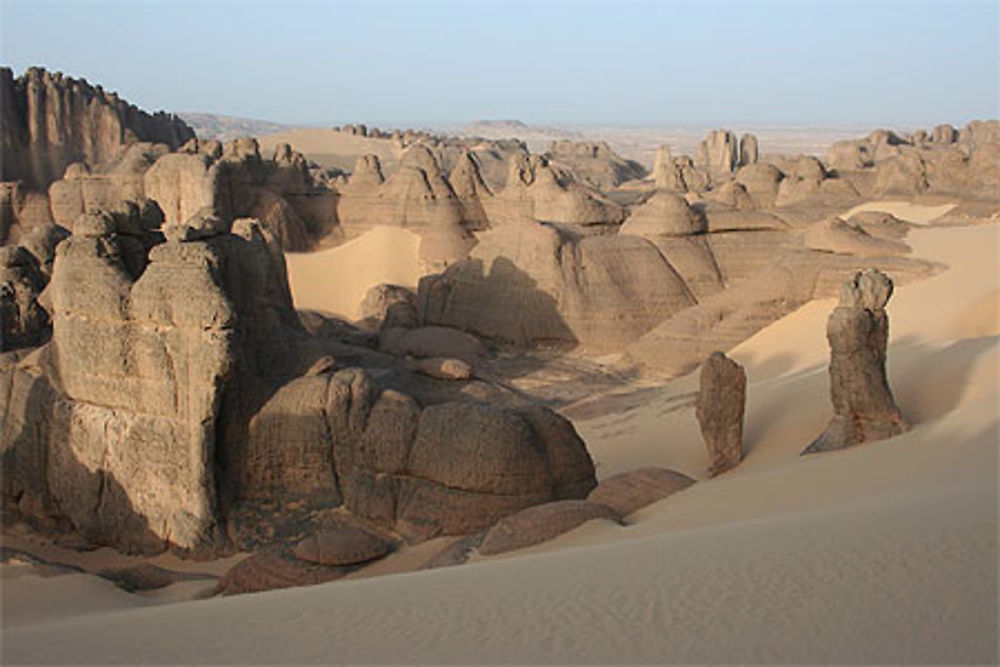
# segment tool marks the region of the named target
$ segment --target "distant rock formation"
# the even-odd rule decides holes
[[[637,162],[620,157],[606,142],[579,142],[567,140],[551,142],[545,157],[555,164],[567,167],[582,182],[598,190],[606,192],[627,181],[640,179],[646,176],[646,170]]]
[[[458,197],[431,151],[424,144],[414,144],[404,153],[397,169],[385,180],[378,159],[374,154],[360,158],[346,187],[342,190],[338,207],[338,217],[341,227],[350,235],[361,234],[377,225],[402,226],[421,235],[420,258],[429,270],[440,270],[465,257],[475,241],[468,229],[478,229],[484,225],[482,210],[474,208],[472,200],[483,201],[476,195],[489,196],[489,190],[482,181],[474,162],[466,161],[462,168],[469,171],[463,183],[464,200]]]
[[[515,154],[510,158],[509,171],[505,187],[489,200],[483,202],[492,226],[527,219],[532,219],[541,222],[582,225],[607,225],[620,223],[625,217],[625,209],[596,190],[576,181],[570,172],[556,168],[544,156]]]
[[[746,396],[746,372],[740,365],[721,352],[714,352],[703,363],[700,375],[700,387],[696,405],[696,414],[710,458],[709,475],[714,476],[736,467],[743,458],[743,424]]]
[[[675,161],[668,146],[664,145],[658,149],[654,164],[654,169],[653,173],[655,186],[659,190],[684,193],[688,190],[681,167]]]
[[[828,152],[827,163],[840,179],[849,182],[857,193],[863,196],[942,194],[994,200],[1000,198],[1000,120],[971,122],[960,131],[946,124],[935,128],[929,140],[922,141],[887,130],[877,130],[860,139],[835,142]]]
[[[693,304],[695,300],[679,275],[649,240],[631,235],[579,235],[528,219],[506,223],[479,235],[479,242],[468,259],[451,266],[441,275],[424,277],[418,289],[418,307],[423,321],[467,330],[482,336],[518,345],[534,345],[540,343],[581,343],[598,348],[615,347],[642,334],[666,316]]]
[[[827,335],[831,349],[830,374],[830,391],[835,415],[824,432],[804,450],[803,454],[835,450],[894,436],[906,431],[908,427],[895,403],[886,374],[886,354],[888,335],[888,317],[884,309],[893,291],[892,279],[880,271],[871,269],[857,274],[843,285],[839,304],[829,316]]]
[[[317,239],[336,229],[336,193],[315,183],[302,156],[286,144],[278,145],[271,159],[261,157],[256,139],[242,138],[228,143],[189,141],[176,153],[161,144],[139,143],[132,145],[116,160],[92,169],[79,162],[68,167],[64,178],[53,183],[49,189],[52,213],[56,222],[70,229],[82,213],[108,207],[121,200],[154,201],[159,205],[168,224],[184,222],[206,207],[227,222],[243,217],[253,217],[264,222],[286,250],[301,251],[310,248]]]
[[[176,116],[160,112],[151,115],[122,100],[114,93],[106,93],[100,86],[94,87],[82,79],[75,79],[40,68],[30,68],[16,79],[10,68],[0,68],[0,97],[3,101],[0,111],[0,181],[22,181],[29,188],[42,191],[62,175],[69,165],[76,162],[99,164],[117,158],[127,145],[142,141],[166,144],[173,150],[195,136],[193,130]]]

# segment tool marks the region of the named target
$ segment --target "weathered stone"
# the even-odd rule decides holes
[[[379,535],[355,525],[343,524],[331,530],[321,531],[300,541],[293,550],[293,555],[300,560],[327,566],[345,566],[361,564],[383,557],[393,549],[393,543]]]
[[[481,555],[494,555],[524,548],[548,541],[589,521],[599,519],[621,523],[621,517],[611,508],[606,505],[586,500],[562,500],[531,507],[503,518],[489,530],[478,549]]]
[[[225,596],[284,588],[313,585],[338,579],[357,569],[357,566],[326,566],[301,560],[292,555],[285,546],[280,544],[264,548],[231,568],[220,580],[215,590],[215,594]]]
[[[743,424],[746,396],[746,374],[741,366],[721,352],[715,352],[703,363],[700,375],[700,387],[696,408],[696,414],[710,457],[709,474],[713,476],[725,472],[739,464],[743,455]]]
[[[803,454],[834,450],[892,437],[907,430],[908,426],[896,405],[888,383],[885,366],[888,335],[888,317],[884,309],[892,293],[893,284],[890,278],[875,268],[858,273],[843,285],[839,304],[830,315],[827,327],[827,337],[831,348],[830,387],[834,416],[824,432],[804,450]]]
[[[611,508],[621,517],[626,517],[636,511],[693,485],[696,481],[685,475],[665,468],[649,467],[624,472],[601,481],[587,496],[588,501],[605,505]]]

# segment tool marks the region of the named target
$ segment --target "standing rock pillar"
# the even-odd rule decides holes
[[[743,367],[720,352],[713,352],[703,364],[700,376],[700,391],[697,401],[696,414],[710,457],[709,475],[715,476],[738,465],[743,455],[743,424],[746,390],[746,375]]]
[[[827,327],[827,336],[831,349],[830,376],[831,384],[830,391],[835,415],[822,434],[804,450],[803,454],[834,450],[891,437],[906,431],[908,427],[894,401],[886,374],[886,356],[888,332],[888,317],[884,309],[893,291],[893,280],[875,268],[858,273],[842,286],[839,304],[830,315]]]

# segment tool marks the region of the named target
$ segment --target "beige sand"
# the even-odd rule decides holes
[[[275,146],[281,143],[287,143],[310,159],[325,167],[333,167],[352,172],[356,160],[360,155],[373,154],[378,156],[384,168],[392,170],[403,150],[391,140],[363,137],[321,128],[300,128],[262,136],[258,140],[262,154],[269,155],[273,153]]]
[[[890,376],[899,404],[915,427],[903,436],[850,450],[802,458],[797,454],[829,419],[824,329],[831,302],[812,303],[756,335],[733,352],[748,369],[747,459],[738,469],[635,513],[626,528],[595,521],[546,545],[460,567],[340,582],[296,590],[157,606],[114,599],[100,581],[74,581],[63,593],[94,600],[101,612],[83,614],[79,606],[61,618],[46,620],[20,612],[18,623],[3,622],[4,661],[303,663],[525,662],[656,663],[995,663],[997,656],[997,461],[1000,324],[988,305],[1000,288],[997,263],[1000,226],[991,226],[917,229],[908,237],[916,255],[947,263],[952,268],[928,280],[900,287],[890,304]],[[672,381],[659,395],[635,410],[576,424],[595,454],[602,476],[640,465],[666,465],[701,477],[706,463],[691,405],[694,377]]]
[[[402,228],[378,226],[359,237],[339,246],[311,253],[286,253],[286,260],[290,286],[296,308],[315,310],[352,320],[358,318],[358,308],[369,288],[381,283],[396,284],[415,289],[419,278],[423,274],[418,257],[420,238],[417,234]]]

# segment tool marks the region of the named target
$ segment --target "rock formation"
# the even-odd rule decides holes
[[[55,222],[68,227],[83,213],[105,208],[120,200],[155,201],[162,211],[167,223],[182,223],[207,207],[227,223],[241,217],[253,217],[264,222],[286,250],[301,251],[311,247],[318,238],[336,228],[336,193],[314,183],[301,154],[295,152],[286,144],[279,145],[271,159],[262,159],[256,140],[243,138],[228,143],[188,141],[179,152],[170,152],[166,145],[142,143],[132,144],[119,158],[92,168],[76,162],[67,168],[64,178],[53,183],[48,192]]]
[[[743,459],[743,425],[746,395],[746,374],[741,366],[721,352],[715,352],[703,363],[700,375],[700,386],[696,406],[696,414],[710,458],[709,475],[715,476],[733,468]]]
[[[140,141],[161,143],[175,149],[194,136],[194,131],[178,117],[160,112],[151,115],[122,100],[114,93],[106,93],[100,86],[94,87],[82,79],[75,79],[39,68],[30,68],[16,79],[9,68],[0,68],[0,127],[2,151],[0,155],[0,181],[22,181],[27,187],[42,191],[61,176],[69,165],[76,162],[99,164],[118,157],[126,145]]]
[[[881,271],[871,269],[857,274],[842,286],[840,302],[828,319],[827,336],[831,350],[830,375],[830,390],[835,416],[821,435],[804,450],[804,454],[840,449],[897,435],[905,431],[908,427],[894,401],[886,373],[886,355],[888,335],[888,318],[884,309],[893,291],[893,281]]]
[[[728,130],[712,130],[705,139],[699,143],[694,163],[696,167],[703,169],[709,173],[713,181],[720,183],[728,178],[739,165],[739,150],[736,135]]]
[[[598,190],[606,192],[627,181],[640,179],[646,176],[646,170],[637,162],[623,158],[610,148],[606,142],[579,142],[563,140],[551,142],[546,157],[555,164],[565,166],[575,175],[578,180]]]
[[[658,149],[654,164],[654,170],[653,174],[655,185],[658,190],[665,190],[671,192],[686,192],[688,188],[684,180],[682,170],[672,157],[668,146],[664,145]]]
[[[421,384],[401,366],[386,381],[417,388],[416,396],[381,386],[360,367],[338,368],[337,358],[368,358],[376,352],[308,336],[293,311],[279,243],[259,220],[239,219],[230,225],[206,208],[184,223],[165,223],[162,230],[145,229],[137,206],[119,212],[93,212],[78,219],[72,236],[57,246],[50,285],[53,341],[31,353],[3,357],[0,365],[3,502],[39,522],[66,522],[93,543],[148,553],[170,547],[188,555],[207,556],[312,534],[320,535],[322,516],[335,508],[414,540],[481,530],[511,512],[552,500],[584,497],[596,483],[592,461],[570,423],[549,410],[512,399],[500,400],[500,389],[478,382],[483,402],[438,389],[420,394]],[[4,249],[5,267],[19,269],[38,261],[25,249]],[[283,546],[260,557],[287,564],[292,557]],[[330,574],[294,565],[306,578]]]
[[[458,328],[504,342],[525,346],[541,343],[581,343],[597,348],[610,348],[632,340],[670,314],[695,303],[685,283],[650,241],[633,235],[577,235],[572,232],[529,220],[508,223],[480,234],[479,243],[470,254],[470,258],[451,267],[441,275],[424,277],[418,289],[418,308],[424,322]]]
[[[759,158],[758,140],[754,134],[744,133],[740,139],[739,152],[739,165],[744,166],[757,163]]]
[[[580,225],[617,224],[624,219],[625,213],[621,206],[607,198],[599,192],[576,181],[570,172],[553,167],[545,157],[537,155],[526,156],[514,154],[510,161],[506,186],[484,205],[491,224],[496,225],[528,219],[544,222]]]

